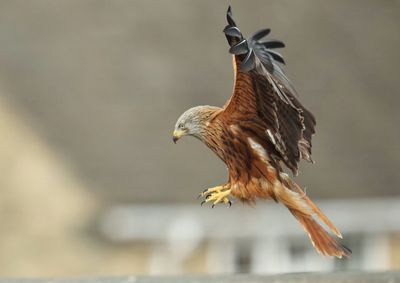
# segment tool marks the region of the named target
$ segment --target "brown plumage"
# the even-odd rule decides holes
[[[336,236],[341,238],[340,232],[307,196],[303,191],[283,170],[284,165],[297,175],[300,158],[311,162],[311,138],[315,131],[315,117],[298,101],[296,92],[281,68],[284,61],[281,55],[271,49],[285,46],[282,42],[274,40],[261,42],[260,40],[270,32],[268,29],[259,31],[248,39],[244,39],[233,19],[229,8],[227,14],[228,25],[224,29],[233,57],[234,77],[235,81],[232,95],[223,108],[208,106],[200,106],[189,109],[179,118],[175,127],[174,142],[184,135],[192,135],[204,142],[227,166],[229,174],[228,182],[224,185],[209,189],[201,194],[206,197],[205,202],[211,201],[215,204],[222,202],[231,204],[229,199],[230,195],[246,203],[254,203],[258,198],[271,199],[284,204],[300,223],[308,234],[316,250],[324,255],[340,257],[349,255],[351,251],[340,243],[335,237],[327,232],[315,219],[322,221]]]

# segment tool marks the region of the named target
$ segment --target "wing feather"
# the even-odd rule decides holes
[[[230,46],[230,51],[234,57],[235,83],[232,96],[225,105],[223,114],[227,120],[242,126],[243,130],[264,141],[266,149],[274,161],[283,162],[296,175],[300,159],[311,161],[311,139],[315,131],[315,119],[312,113],[303,106],[298,99],[297,93],[281,67],[285,62],[281,54],[270,48],[284,48],[284,43],[278,40],[271,40],[259,41],[270,33],[270,29],[264,29],[257,32],[250,38],[245,39],[233,19],[230,6],[227,13],[228,24],[225,28],[224,32]]]

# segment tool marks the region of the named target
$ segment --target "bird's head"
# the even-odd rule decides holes
[[[189,109],[182,114],[178,119],[175,125],[173,136],[173,140],[175,144],[181,137],[188,135],[196,137],[201,140],[203,139],[203,135],[206,131],[207,123],[211,114],[215,112],[215,110],[220,108],[208,106],[198,106]]]

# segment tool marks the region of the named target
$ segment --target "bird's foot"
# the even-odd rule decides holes
[[[229,205],[229,208],[232,204],[228,197],[230,195],[231,191],[228,186],[218,186],[208,189],[204,190],[199,196],[200,197],[205,197],[205,198],[201,203],[202,206],[204,203],[213,202],[212,207],[212,208],[217,204],[222,202]]]

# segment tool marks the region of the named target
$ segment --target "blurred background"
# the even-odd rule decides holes
[[[0,187],[0,276],[59,276],[244,272],[267,273],[343,269],[384,270],[400,268],[400,211],[399,170],[400,160],[399,101],[400,1],[345,0],[335,1],[304,0],[300,1],[251,1],[175,0],[155,1],[1,0],[0,5]],[[287,62],[286,71],[300,94],[302,102],[317,116],[317,132],[313,141],[314,165],[303,163],[297,180],[343,232],[345,242],[354,252],[350,259],[338,260],[320,257],[313,249],[301,227],[284,208],[271,202],[259,202],[256,207],[248,207],[236,202],[232,208],[200,206],[196,196],[206,188],[223,183],[226,179],[226,168],[211,151],[194,139],[184,139],[174,146],[171,136],[176,119],[187,108],[200,104],[223,105],[231,93],[233,79],[230,54],[222,30],[226,24],[225,13],[229,2],[233,9],[234,17],[243,33],[248,35],[262,27],[272,28],[272,37],[283,40],[287,46],[282,52]]]

